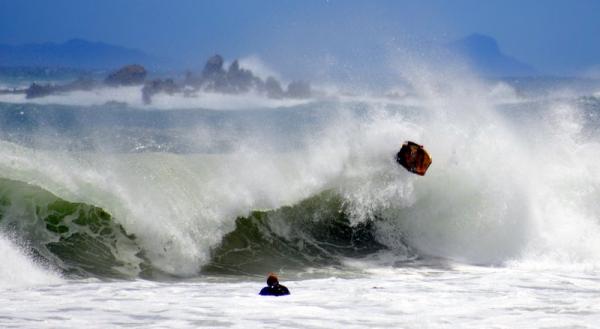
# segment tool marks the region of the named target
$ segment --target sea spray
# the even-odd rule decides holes
[[[433,73],[414,78],[409,101],[378,97],[317,100],[288,108],[225,112],[199,110],[146,112],[144,121],[135,115],[135,109],[103,107],[61,108],[56,105],[39,105],[35,112],[26,104],[7,119],[15,127],[21,118],[45,124],[30,124],[27,140],[9,130],[7,140],[0,143],[0,165],[3,177],[33,184],[71,202],[85,203],[104,209],[129,234],[134,235],[145,259],[159,271],[178,276],[195,276],[211,261],[227,235],[239,228],[236,218],[251,218],[252,211],[294,208],[326,191],[336,196],[350,228],[370,224],[373,242],[398,253],[399,259],[406,259],[406,249],[422,257],[439,257],[480,264],[504,264],[546,257],[560,261],[595,261],[599,211],[594,201],[598,194],[598,150],[594,125],[589,126],[589,105],[553,100],[518,99],[506,86],[495,87],[469,78],[438,79]],[[434,158],[426,177],[416,177],[394,164],[394,154],[406,139],[424,143]],[[271,218],[260,223],[278,238],[296,243],[329,243],[299,230],[291,218]],[[55,121],[40,118],[63,111],[73,114],[72,124],[81,135],[82,146],[74,151],[60,143],[78,138],[62,134]],[[103,109],[113,121],[92,120]],[[132,139],[143,147],[119,149],[120,144],[127,145]],[[48,137],[55,143],[37,147]],[[144,148],[146,140],[152,140],[153,148]],[[315,221],[331,221],[335,218],[311,218]]]
[[[3,258],[0,268],[0,289],[27,287],[38,285],[58,284],[64,282],[59,274],[54,271],[45,264],[35,262],[34,259],[26,246],[20,246],[12,240],[15,239],[3,234],[0,237],[0,252]]]

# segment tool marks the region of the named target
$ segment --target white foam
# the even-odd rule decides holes
[[[522,259],[535,259],[547,256],[558,262],[600,261],[598,221],[600,210],[595,201],[600,190],[600,147],[581,139],[583,117],[576,106],[550,99],[554,106],[543,120],[534,120],[522,127],[500,115],[498,107],[505,99],[514,100],[514,90],[502,84],[488,85],[473,78],[415,70],[411,96],[418,100],[418,107],[414,114],[388,110],[389,105],[402,105],[380,99],[359,98],[366,111],[358,113],[352,110],[357,99],[328,100],[327,111],[334,118],[324,130],[306,133],[308,147],[284,154],[252,149],[252,136],[240,143],[232,153],[217,155],[55,153],[29,149],[4,142],[0,143],[0,168],[7,177],[35,183],[70,201],[81,201],[100,206],[112,213],[130,233],[134,233],[155,264],[167,272],[192,276],[209,259],[210,251],[234,225],[234,219],[254,209],[274,208],[292,204],[327,189],[334,189],[344,196],[355,224],[381,214],[386,220],[378,223],[378,239],[393,249],[401,249],[405,240],[420,253],[472,263],[496,264]],[[158,95],[155,102],[159,108],[196,107],[203,103],[212,108],[248,108],[279,104],[274,100],[256,99],[251,95],[228,96],[204,94],[196,99]],[[412,140],[425,145],[433,156],[433,163],[426,177],[413,176],[396,165],[393,157],[404,140]],[[104,90],[122,94],[123,99],[140,94],[136,87]],[[92,95],[88,105],[106,99],[106,95]],[[212,138],[201,130],[191,132],[204,139]]]
[[[265,62],[257,55],[251,55],[239,59],[239,63],[241,68],[252,70],[253,74],[264,80],[270,77],[277,79],[279,81],[283,81],[281,74],[271,67]]]
[[[3,235],[0,235],[0,253],[2,256],[2,261],[0,264],[0,289],[8,289],[28,287],[38,285],[44,285],[60,283],[64,281],[57,274],[50,271],[35,263],[30,256],[23,249],[12,242]]]
[[[268,98],[263,95],[251,92],[249,93],[232,95],[228,94],[204,92],[200,92],[194,96],[186,97],[179,95],[158,94],[152,98],[152,104],[146,107],[161,109],[194,109],[233,110],[262,109],[290,107],[308,103],[312,100],[306,99],[272,99]]]
[[[196,109],[229,110],[261,109],[288,107],[309,103],[311,99],[272,99],[260,94],[253,92],[242,94],[229,94],[206,92],[201,91],[185,97],[182,93],[170,95],[162,93],[153,96],[151,105],[143,104],[141,86],[131,87],[107,87],[99,88],[89,91],[75,91],[31,99],[27,99],[24,94],[14,94],[0,95],[0,102],[15,103],[52,104],[76,106],[100,106],[110,102],[124,103],[133,108],[166,110],[173,109]]]
[[[192,282],[158,282],[138,281],[81,283],[2,293],[7,302],[0,311],[0,324],[17,327],[56,328],[105,328],[122,326],[184,328],[211,327],[256,328],[266,327],[289,328],[392,328],[400,326],[404,328],[573,328],[596,328],[600,318],[600,298],[597,272],[584,275],[567,272],[529,271],[507,268],[487,268],[447,264],[444,268],[427,267],[373,268],[371,275],[355,278],[344,278],[336,276],[307,280],[292,280],[284,275],[280,276],[282,283],[290,289],[292,295],[280,297],[261,297],[256,294],[264,284],[264,280],[228,280],[223,278]],[[26,313],[16,311],[26,309]]]
[[[516,94],[517,93],[515,89],[507,83],[504,82],[492,83],[488,88],[489,96],[489,100],[494,102],[503,104],[510,103],[518,103],[524,100]]]
[[[102,105],[110,101],[122,102],[138,106],[142,106],[141,91],[141,86],[130,87],[108,88],[110,87],[99,88],[89,91],[76,91],[65,93],[57,94],[31,99],[27,99],[24,94],[12,95],[4,95],[0,96],[0,101],[4,102],[19,103],[48,104],[55,104],[77,106],[83,106]]]

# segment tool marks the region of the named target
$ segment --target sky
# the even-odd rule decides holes
[[[434,43],[444,44],[474,33],[484,34],[496,38],[503,52],[533,66],[542,73],[564,75],[584,72],[594,67],[600,70],[600,0],[523,0],[481,1],[475,0],[431,1],[375,0],[368,1],[336,0],[225,0],[221,1],[181,0],[0,0],[0,44],[17,44],[47,42],[62,42],[75,37],[140,49],[153,55],[168,58],[188,66],[201,66],[209,55],[220,52],[227,58],[256,56],[284,71],[313,70],[326,64],[368,71],[370,62],[380,60],[380,53],[391,53],[397,48],[417,49],[422,45]]]

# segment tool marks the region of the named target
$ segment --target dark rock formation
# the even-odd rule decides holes
[[[210,91],[222,93],[231,93],[235,94],[248,92],[254,89],[260,89],[263,83],[261,79],[257,77],[249,70],[241,68],[237,60],[231,63],[227,71],[224,67],[224,61],[222,55],[214,55],[207,60],[200,78],[190,72],[186,72],[185,85],[191,86],[197,89],[204,89]]]
[[[297,81],[290,83],[286,90],[283,89],[280,82],[273,77],[269,77],[264,81],[258,77],[250,70],[241,68],[238,60],[233,61],[226,70],[224,67],[224,60],[222,56],[217,54],[211,57],[207,60],[200,76],[195,75],[191,72],[186,72],[184,82],[184,86],[193,88],[191,90],[205,90],[214,92],[235,94],[244,93],[254,90],[265,94],[271,98],[307,98],[311,96],[311,88],[308,83],[301,81]]]
[[[309,83],[302,81],[292,81],[288,86],[286,96],[292,98],[298,98],[300,99],[305,98],[309,98],[311,95],[311,88]]]
[[[272,77],[268,77],[266,81],[265,82],[264,86],[267,96],[271,98],[277,98],[275,99],[283,98],[285,94],[283,90],[279,81]]]
[[[198,82],[206,88],[206,89],[214,91],[221,91],[225,89],[227,85],[226,76],[226,72],[223,68],[223,64],[224,62],[222,56],[218,55],[214,55],[208,59],[202,72],[202,79]]]
[[[203,78],[208,79],[214,79],[225,75],[225,72],[223,68],[224,61],[222,56],[217,54],[209,58],[206,63],[202,73]]]
[[[105,84],[113,86],[125,86],[138,85],[143,84],[146,77],[147,73],[144,67],[140,65],[135,64],[125,66],[115,72],[111,73],[105,80]]]
[[[248,92],[251,88],[255,88],[259,82],[261,80],[253,75],[252,71],[240,68],[237,59],[230,65],[226,75],[227,80],[227,84],[225,92],[238,93]]]
[[[28,89],[26,91],[26,98],[30,99],[33,98],[37,98],[47,96],[53,93],[57,87],[50,84],[40,85],[42,84],[32,83]]]
[[[159,93],[173,94],[180,93],[186,96],[194,96],[200,90],[222,93],[237,94],[255,91],[274,99],[289,98],[307,98],[311,96],[311,87],[309,83],[301,81],[294,81],[287,86],[287,90],[283,89],[280,82],[273,77],[269,77],[265,81],[254,75],[251,70],[241,68],[239,63],[236,59],[225,70],[223,56],[215,55],[208,59],[200,75],[196,75],[191,72],[186,72],[183,83],[179,85],[172,79],[157,79],[144,83],[147,75],[145,68],[139,65],[128,65],[112,73],[104,80],[104,84],[110,86],[127,86],[144,84],[142,90],[142,99],[145,104],[151,104],[153,96]],[[84,90],[90,90],[102,84],[90,79],[80,78],[70,83],[61,85],[33,83],[28,89],[14,90],[0,90],[0,94],[26,94],[26,98],[37,98],[59,93]]]
[[[142,89],[142,97],[144,104],[150,104],[153,96],[159,93],[166,93],[170,95],[180,91],[180,89],[175,83],[172,79],[156,79],[146,83]]]
[[[64,85],[41,84],[33,83],[25,90],[26,98],[30,99],[42,97],[50,95],[74,91],[82,91],[91,90],[98,85],[94,80],[86,78],[80,78],[72,82]]]

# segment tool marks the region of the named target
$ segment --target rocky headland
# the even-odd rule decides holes
[[[293,81],[286,86],[282,86],[281,82],[273,77],[269,77],[263,80],[248,69],[242,68],[236,59],[226,68],[222,55],[214,55],[207,60],[201,72],[188,71],[183,79],[179,80],[171,78],[148,79],[148,71],[142,66],[137,64],[127,65],[111,73],[103,80],[95,80],[88,77],[80,78],[65,84],[56,84],[50,83],[42,84],[33,82],[28,88],[0,90],[0,94],[25,94],[26,98],[30,99],[77,91],[87,91],[103,87],[142,86],[140,97],[145,104],[151,104],[154,96],[158,94],[166,94],[170,95],[179,94],[190,97],[196,96],[200,92],[210,92],[226,94],[240,94],[252,92],[258,93],[274,99],[293,98],[299,99],[311,97],[312,91],[309,83],[302,81]]]

